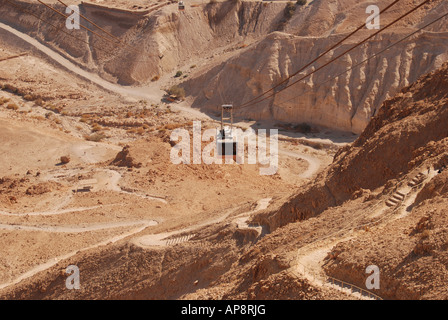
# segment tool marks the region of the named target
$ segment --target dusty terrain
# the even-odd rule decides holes
[[[244,129],[279,128],[279,169],[275,175],[260,176],[260,164],[172,164],[170,133],[179,128],[192,132],[194,121],[201,120],[202,130],[219,127],[219,107],[222,103],[247,101],[288,75],[362,22],[359,13],[366,1],[314,1],[298,8],[289,20],[284,21],[285,2],[228,1],[187,3],[187,10],[178,12],[177,3],[115,0],[89,1],[80,5],[81,13],[118,38],[106,40],[84,29],[63,33],[46,23],[62,26],[65,20],[44,5],[30,1],[0,1],[0,236],[4,245],[0,248],[0,298],[12,299],[372,299],[329,282],[336,280],[366,289],[366,266],[377,265],[381,272],[381,289],[369,291],[384,299],[446,299],[446,195],[447,135],[448,77],[446,19],[411,38],[364,66],[327,83],[323,82],[403,37],[447,9],[445,2],[433,1],[404,21],[325,71],[261,104],[236,114],[235,125]],[[68,290],[65,286],[66,266],[77,265],[81,273],[81,290]],[[415,5],[415,1],[406,1],[383,16],[385,24]],[[175,85],[186,89],[185,100],[168,101],[164,91]],[[366,29],[332,54],[336,54],[370,33]],[[54,0],[44,2],[63,12],[65,6]]]
[[[191,128],[192,115],[187,112],[171,110],[170,105],[160,103],[156,105],[142,100],[129,104],[129,99],[113,94],[81,78],[71,75],[38,54],[35,56],[27,55],[3,61],[2,81],[8,86],[1,93],[1,149],[1,227],[4,241],[1,278],[3,288],[82,251],[126,237],[130,240],[145,234],[163,235],[162,240],[168,236],[164,233],[194,226],[193,230],[223,220],[228,216],[249,212],[259,199],[268,197],[279,199],[289,194],[291,188],[312,177],[331,160],[330,151],[318,150],[308,146],[290,142],[288,137],[280,141],[281,149],[278,174],[271,176],[260,176],[258,165],[175,165],[170,162],[170,132],[177,127]],[[2,57],[10,57],[24,51],[5,44],[2,50]],[[83,181],[93,181],[93,188],[90,193],[72,192],[83,186]],[[217,127],[215,121],[204,115],[203,127]],[[42,97],[43,103],[23,99],[26,94]],[[104,135],[101,141],[89,141],[92,135]],[[61,163],[61,156],[69,156],[70,162],[66,164]],[[17,106],[17,110],[7,108],[13,104]],[[311,166],[306,159],[313,159]],[[318,139],[327,144],[326,139]]]
[[[188,10],[178,12],[176,4],[168,1],[152,2],[105,1],[85,2],[80,6],[81,14],[119,39],[112,38],[89,23],[95,33],[83,29],[67,32],[72,36],[59,32],[47,22],[59,26],[65,23],[65,18],[39,3],[31,4],[21,0],[22,12],[8,2],[3,0],[4,6],[0,9],[5,22],[37,38],[73,62],[100,75],[103,79],[125,85],[137,85],[149,88],[146,93],[178,83],[183,87],[192,106],[210,113],[216,112],[221,104],[248,101],[290,75],[357,27],[365,22],[365,7],[370,2],[349,0],[339,1],[316,0],[304,6],[297,6],[290,17],[285,12],[287,3],[283,1],[217,1],[213,3],[195,1],[186,3]],[[383,101],[392,97],[402,88],[417,80],[420,76],[436,69],[447,59],[447,17],[441,20],[363,64],[359,63],[426,24],[448,9],[446,1],[431,1],[423,7],[308,79],[261,102],[237,111],[238,116],[247,119],[305,122],[360,134]],[[417,4],[414,0],[404,0],[381,15],[381,25],[385,26]],[[356,42],[373,34],[375,30],[362,30],[331,53],[326,59],[336,56],[353,46]],[[60,12],[66,8],[55,0],[54,7]],[[306,70],[313,70],[324,64],[325,59]],[[305,73],[301,72],[287,82],[292,83]],[[81,1],[70,1],[65,4],[79,4]],[[390,2],[382,1],[380,7],[385,7]],[[182,76],[172,78],[178,71],[182,72]],[[41,20],[35,18],[36,13]]]

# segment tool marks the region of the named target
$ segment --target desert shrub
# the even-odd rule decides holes
[[[14,110],[18,110],[19,108],[15,103],[11,103],[7,105],[7,109]]]
[[[10,99],[6,98],[0,98],[0,105],[2,105],[10,101]]]
[[[22,89],[18,88],[16,92],[16,94],[22,96],[22,97],[26,95],[26,92]]]
[[[142,135],[143,135],[143,134],[145,131],[146,130],[142,127],[139,127],[136,131],[137,134]]]
[[[92,128],[92,132],[97,132],[102,130],[102,128],[99,124],[95,123]]]
[[[430,230],[424,230],[421,234],[421,239],[425,239],[429,238],[430,234]]]
[[[70,161],[70,156],[61,156],[60,158],[60,162],[63,164],[68,164]]]
[[[18,90],[19,89],[14,86],[10,84],[4,84],[2,87],[3,90],[8,91],[12,93],[17,93]]]
[[[130,111],[128,111],[125,116],[126,118],[130,118],[134,116],[134,113]]]
[[[176,96],[176,97],[181,99],[185,97],[185,92],[184,88],[182,88],[176,85],[174,85],[168,91],[167,90],[168,94]]]
[[[182,76],[183,72],[181,71],[177,71],[174,77],[178,77]]]
[[[24,100],[29,101],[34,101],[36,99],[35,96],[34,96],[30,94],[27,94],[23,96]]]
[[[63,107],[59,106],[55,106],[51,104],[49,104],[44,108],[58,114],[62,111]]]
[[[164,129],[169,130],[173,130],[178,128],[182,126],[183,126],[183,124],[177,123],[168,123],[170,124],[166,124],[164,127]]]
[[[38,98],[34,101],[35,105],[40,106],[42,107],[44,104],[44,102],[42,98]]]
[[[306,5],[307,1],[308,0],[297,0],[296,4],[299,5],[304,6],[302,5]]]
[[[103,140],[103,139],[107,137],[103,134],[99,133],[94,133],[94,134],[83,137],[88,141],[99,142]]]

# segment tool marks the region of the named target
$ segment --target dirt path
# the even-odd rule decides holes
[[[134,221],[94,224],[82,227],[64,226],[45,226],[13,225],[0,224],[0,229],[10,230],[33,231],[55,232],[76,233],[101,230],[113,228],[126,227],[141,225],[141,226],[121,235],[111,238],[94,245],[59,256],[43,264],[41,264],[22,274],[22,275],[11,281],[0,285],[0,290],[18,283],[23,280],[33,276],[40,272],[52,267],[61,261],[69,258],[81,252],[93,249],[116,242],[139,233],[147,228],[159,224],[154,220],[138,220]],[[193,235],[188,235],[174,239],[164,240],[174,235],[189,232],[201,227],[220,222],[224,220],[239,208],[234,208],[229,210],[222,216],[203,223],[175,231],[145,236],[130,240],[134,243],[142,247],[155,246],[162,246],[175,244],[189,240]],[[263,209],[267,208],[271,199],[260,199],[255,209],[241,215],[249,215]],[[56,214],[54,211],[47,213],[30,213],[35,215],[40,214]],[[78,208],[77,210],[84,210],[90,208]],[[67,209],[67,212],[73,212],[73,209]]]
[[[108,239],[96,244],[79,250],[73,251],[67,254],[56,257],[43,264],[41,264],[22,274],[22,275],[11,281],[6,283],[0,284],[0,290],[13,285],[17,284],[23,280],[31,277],[42,271],[46,270],[52,267],[61,261],[65,260],[82,252],[93,249],[103,246],[112,244],[126,238],[138,233],[142,231],[148,227],[154,225],[154,220],[149,222],[142,223],[142,225],[126,233]]]
[[[371,297],[365,296],[360,293],[354,293],[340,285],[330,285],[327,280],[328,278],[323,270],[322,265],[325,258],[332,248],[341,242],[356,238],[360,233],[359,228],[370,224],[363,224],[353,225],[342,228],[333,234],[317,240],[310,244],[300,248],[297,252],[295,264],[292,268],[293,273],[299,274],[307,279],[315,285],[320,287],[325,286],[341,291],[354,296],[360,299],[372,299]],[[391,222],[404,217],[409,214],[408,208],[413,204],[418,193],[418,191],[406,184],[410,181],[407,179],[400,183],[401,187],[398,190],[404,194],[406,198],[400,205],[390,210],[392,210],[387,216],[383,216],[380,221],[375,223],[378,226],[386,225]],[[366,217],[375,218],[381,216],[388,208],[384,202],[380,202],[367,209],[371,212],[366,213]],[[426,178],[421,182],[420,187],[428,182],[437,174],[435,170],[431,170]],[[345,232],[343,237],[336,236],[343,231]]]
[[[158,224],[158,222],[154,220],[139,220],[135,221],[129,221],[117,222],[94,224],[83,226],[36,226],[13,224],[0,224],[0,229],[7,230],[34,231],[41,231],[53,233],[79,233],[95,231],[122,227],[126,227],[138,225],[143,224],[149,226],[153,226]]]
[[[91,81],[105,89],[122,95],[128,97],[132,97],[138,99],[147,99],[158,102],[163,96],[164,92],[161,90],[150,89],[143,87],[126,87],[111,83],[101,78],[97,75],[84,70],[80,68],[51,49],[42,44],[33,38],[7,25],[0,23],[0,27],[27,42],[45,54],[63,67],[84,78]],[[279,150],[280,154],[303,159],[309,163],[309,168],[300,176],[303,178],[310,178],[320,169],[320,161],[316,158],[306,154],[283,150]],[[90,145],[82,144],[84,145],[77,145],[72,148],[74,153],[79,155],[85,162],[90,163],[98,161],[98,155],[90,154],[85,153],[95,147],[94,143]],[[211,121],[214,120],[201,111],[191,108],[184,103],[172,105],[172,109],[197,118]]]
[[[131,240],[134,244],[141,247],[164,246],[167,244],[166,238],[185,233],[191,232],[202,227],[218,223],[223,221],[230,215],[240,208],[239,207],[228,210],[226,213],[219,217],[205,222],[200,224],[193,225],[176,231],[153,234],[142,236]]]
[[[300,177],[305,179],[310,178],[316,173],[317,173],[320,167],[320,162],[318,158],[302,153],[298,152],[288,151],[280,149],[279,154],[287,155],[288,156],[302,159],[308,162],[308,166],[307,170],[300,175]]]
[[[239,207],[228,210],[226,213],[219,217],[208,221],[175,231],[156,234],[146,235],[132,240],[133,243],[137,245],[142,247],[161,246],[165,246],[170,244],[170,242],[167,238],[185,233],[192,232],[197,229],[224,221],[228,217],[234,212],[239,209]],[[232,221],[237,223],[241,220],[239,227],[244,228],[252,228],[257,229],[257,227],[248,226],[246,222],[250,215],[267,208],[272,198],[265,198],[259,200],[255,209],[238,215]],[[187,242],[191,237],[185,236]]]
[[[134,87],[126,87],[114,84],[107,81],[95,74],[82,69],[57,53],[39,42],[35,39],[7,25],[0,23],[0,28],[13,34],[33,46],[63,67],[85,79],[92,82],[105,89],[119,94],[125,96],[137,99],[147,99],[155,102],[159,102],[163,96],[164,92],[161,90],[149,92],[148,88],[140,87],[142,88]]]
[[[0,215],[9,216],[47,216],[64,214],[68,213],[81,212],[95,209],[104,207],[105,206],[112,206],[117,204],[112,204],[110,205],[101,205],[86,207],[72,208],[60,210],[55,210],[36,212],[15,213],[3,211],[0,211]]]

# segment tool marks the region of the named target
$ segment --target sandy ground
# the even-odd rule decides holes
[[[100,142],[86,141],[85,137],[94,133],[92,129],[95,123],[80,121],[84,112],[96,113],[96,120],[109,119],[123,123],[130,118],[118,116],[129,101],[148,100],[148,104],[160,100],[160,93],[118,86],[86,73],[47,48],[4,25],[0,27],[19,36],[56,63],[51,64],[39,57],[28,55],[2,61],[1,82],[13,84],[18,87],[30,88],[29,83],[42,83],[39,87],[33,86],[34,92],[45,92],[47,83],[54,88],[51,103],[55,105],[63,103],[65,112],[57,113],[48,110],[50,105],[39,106],[9,92],[0,91],[0,97],[10,99],[0,110],[0,175],[1,179],[0,204],[0,231],[3,242],[8,244],[0,249],[2,259],[1,288],[8,287],[34,275],[83,250],[90,250],[126,239],[142,246],[169,245],[188,240],[195,230],[228,219],[235,221],[242,228],[253,228],[262,233],[261,227],[248,225],[247,219],[259,209],[266,208],[269,202],[262,200],[288,195],[295,186],[312,178],[331,161],[331,153],[288,141],[280,141],[279,170],[275,176],[260,176],[256,165],[193,166],[175,166],[169,164],[169,145],[166,141],[167,134],[158,129],[168,124],[200,119],[210,127],[218,125],[214,120],[196,110],[190,109],[187,102],[175,105],[170,110],[164,107],[150,109],[156,117],[150,118],[152,130],[146,130],[141,134],[129,133],[129,128],[117,126],[102,127],[108,138]],[[131,157],[142,166],[119,167],[109,164],[123,148],[123,140],[132,147]],[[89,87],[89,94],[81,105],[77,99],[58,98],[56,93],[65,91],[68,87],[73,94],[83,95],[84,87]],[[110,90],[123,95],[113,107],[107,105]],[[9,57],[21,52],[13,48],[3,48],[1,57]],[[90,192],[73,192],[86,183],[92,187]],[[240,212],[250,203],[260,205],[252,210]],[[17,111],[5,108],[10,102],[19,105]],[[64,155],[71,156],[68,164],[59,163]],[[72,71],[59,70],[60,64]],[[28,67],[31,62],[35,66],[31,72]],[[66,77],[72,79],[71,83],[64,81]]]
[[[300,288],[298,297],[311,298],[313,289],[322,293],[339,291],[329,297],[364,298],[346,290],[343,285],[328,286],[328,270],[339,279],[349,279],[361,286],[366,256],[374,260],[390,256],[386,271],[406,265],[408,258],[420,260],[419,264],[426,267],[427,256],[415,257],[446,246],[446,241],[437,238],[443,232],[427,229],[413,249],[413,237],[405,237],[404,246],[392,246],[387,242],[415,230],[423,229],[430,216],[421,217],[412,212],[419,190],[429,193],[441,186],[430,183],[437,176],[434,168],[428,171],[416,189],[407,184],[420,168],[401,181],[392,180],[374,190],[369,187],[369,180],[381,179],[390,174],[389,163],[381,169],[382,157],[388,157],[391,164],[402,154],[386,154],[397,146],[389,140],[391,147],[374,161],[368,161],[390,136],[384,137],[356,170],[346,170],[343,154],[334,171],[325,171],[339,148],[353,142],[357,135],[314,127],[311,134],[295,132],[279,125],[279,170],[272,176],[260,176],[260,164],[174,165],[170,160],[170,135],[175,128],[192,129],[192,121],[201,119],[203,129],[219,127],[219,118],[192,108],[193,97],[174,103],[162,103],[163,89],[182,81],[168,72],[158,80],[141,86],[120,86],[84,69],[33,38],[0,22],[0,84],[4,90],[0,90],[0,237],[4,245],[0,249],[0,289],[20,288],[29,280],[52,279],[54,269],[74,259],[89,256],[86,265],[93,274],[118,257],[125,257],[125,270],[134,263],[141,272],[127,282],[156,279],[166,297],[197,298],[250,297],[289,297],[289,291],[275,295],[275,289],[284,285],[277,277],[285,267],[294,275],[296,282],[288,278],[287,285],[308,284]],[[197,78],[226,62],[241,49],[251,45],[256,38],[247,37],[242,44],[229,39],[225,45],[183,60],[175,67],[187,72],[186,77]],[[161,1],[94,0],[90,3],[144,12],[161,7],[177,13],[176,3]],[[276,128],[276,122],[247,120],[234,124],[241,128]],[[143,261],[156,265],[157,252],[161,255],[160,271],[146,273],[137,265]],[[321,212],[318,199],[325,203],[344,195],[344,191],[350,199]],[[221,280],[200,292],[194,279],[201,276]],[[290,196],[301,194],[305,186],[314,186],[316,191],[288,207]],[[253,216],[271,218],[281,205],[285,213],[261,226]],[[334,31],[342,32],[351,25],[339,15],[334,23]],[[181,290],[172,294],[164,285],[179,280]],[[134,298],[142,292],[125,289],[117,294]],[[213,265],[220,259],[237,267]],[[326,177],[343,176],[332,185]],[[290,213],[301,213],[293,218],[303,221],[287,221]],[[177,271],[181,269],[174,279],[162,274]],[[283,230],[266,230],[278,222]],[[120,277],[115,280],[124,282],[120,268],[114,265]],[[435,239],[439,246],[429,245],[427,237]],[[180,15],[180,22],[193,18],[188,15]],[[426,214],[424,206],[416,211],[420,215]],[[320,36],[319,28],[307,31]],[[359,9],[355,2],[346,1],[354,6],[351,11]],[[323,15],[332,14],[331,4]],[[205,1],[186,2],[191,6]],[[101,293],[89,293],[93,297],[101,297]],[[356,244],[360,250],[352,250],[352,244]],[[440,62],[444,55],[432,59]],[[80,2],[67,0],[67,5]],[[407,83],[409,74],[401,78]],[[199,250],[204,242],[207,250]],[[397,27],[396,34],[405,32]],[[398,273],[388,277],[394,280]]]

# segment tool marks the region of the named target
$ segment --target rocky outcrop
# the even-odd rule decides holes
[[[411,85],[405,88],[395,97],[384,102],[378,113],[355,142],[341,149],[336,153],[333,163],[316,178],[315,182],[303,187],[297,195],[293,196],[277,211],[260,218],[263,223],[269,225],[271,231],[293,221],[304,220],[317,215],[330,208],[341,205],[346,201],[356,197],[360,193],[364,193],[382,188],[387,189],[388,184],[403,178],[418,166],[440,168],[447,164],[448,122],[448,66],[446,62],[443,67],[421,78]],[[416,204],[440,194],[446,193],[445,181],[446,173],[443,173],[423,189],[417,197]]]
[[[143,164],[139,162],[136,162],[133,156],[131,155],[130,146],[126,146],[116,155],[115,159],[109,164],[114,165],[120,167],[126,167],[131,168],[135,167],[136,168],[140,168]]]

